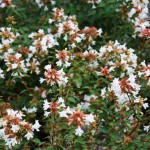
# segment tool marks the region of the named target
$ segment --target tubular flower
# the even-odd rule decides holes
[[[59,85],[65,85],[68,81],[66,76],[65,78],[65,74],[62,69],[57,71],[56,69],[52,69],[51,66],[52,65],[49,65],[45,66],[45,68],[46,70],[44,74],[46,78],[45,81],[46,79],[47,84],[50,84],[51,86],[57,83]]]

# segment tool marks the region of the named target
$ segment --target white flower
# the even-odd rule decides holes
[[[50,25],[54,20],[53,19],[49,19],[48,22]]]
[[[59,104],[60,102],[60,107],[66,107],[64,101],[65,100],[61,97],[59,97],[58,102]]]
[[[90,102],[91,96],[85,95],[84,96],[84,100],[88,102]]]
[[[44,90],[41,95],[42,98],[46,98],[46,90]]]
[[[48,110],[46,109],[50,108],[50,103],[46,100],[44,100],[44,102],[43,106],[44,110]]]
[[[22,55],[23,54],[16,53],[15,55],[18,60]]]
[[[96,7],[93,3],[92,8],[93,9],[97,8]]]
[[[119,79],[117,78],[115,78],[111,84],[112,84],[111,89],[112,92],[113,90],[116,96],[120,96],[121,94],[121,89],[119,83]]]
[[[66,113],[69,114],[73,114],[73,112],[70,108],[69,105],[66,110]]]
[[[63,117],[68,118],[67,111],[64,110],[64,111],[59,112],[60,117]]]
[[[92,114],[88,114],[90,115],[85,116],[85,124],[88,125],[93,122],[95,122],[94,117],[94,115]]]
[[[146,67],[145,60],[142,62],[141,61],[141,65],[144,67]]]
[[[148,108],[149,107],[148,103],[144,103],[143,105],[144,109]]]
[[[0,68],[0,78],[4,78],[3,70]]]
[[[64,103],[64,99],[61,97],[58,98],[58,103]]]
[[[91,104],[88,102],[81,102],[81,105],[83,109],[89,109],[89,108]]]
[[[0,129],[0,138],[4,137],[5,135],[5,129],[3,128],[4,129]]]
[[[16,69],[18,66],[18,64],[12,64],[12,69]]]
[[[148,126],[144,126],[144,131],[148,132],[149,131],[150,125]]]
[[[78,43],[80,43],[82,39],[80,37],[76,37],[74,40]]]
[[[148,76],[150,76],[150,70],[146,70],[148,71],[145,71],[145,75]]]
[[[38,120],[36,120],[34,125],[32,127],[33,132],[34,130],[39,131],[39,129],[41,125],[40,125]]]
[[[21,109],[29,113],[32,113],[37,112],[37,108],[33,107],[34,108],[26,108],[25,106]]]
[[[16,132],[20,129],[18,125],[12,125],[11,131],[12,130],[14,132]]]
[[[79,125],[78,127],[75,131],[75,135],[81,136],[84,132]]]
[[[136,13],[136,9],[134,8],[132,8],[130,12],[129,11],[128,15],[130,18]]]
[[[17,138],[9,138],[9,140],[7,136],[5,140],[6,144],[6,146],[7,144],[10,149],[13,148],[11,147],[18,143],[16,139]]]
[[[12,146],[16,145],[18,143],[16,139],[17,138],[11,138],[11,142]]]
[[[37,108],[35,107],[31,108],[28,108],[28,113],[30,113],[37,112]]]
[[[44,30],[43,29],[39,29],[38,32],[38,33],[43,34],[44,34]]]
[[[12,109],[7,109],[7,114],[14,118],[15,117],[19,117],[17,118],[22,119],[22,116],[24,116],[22,112],[20,111],[15,111]]]
[[[25,136],[27,139],[28,140],[32,138],[33,138],[33,133],[32,132],[28,132]]]
[[[104,99],[105,98],[106,90],[106,88],[103,88],[101,91],[101,95]]]
[[[50,113],[51,112],[45,111],[44,112],[44,116],[47,117],[48,117],[48,116]]]
[[[77,47],[76,46],[75,43],[72,43],[71,46],[73,48]]]
[[[51,69],[51,65],[47,65],[43,68],[47,70]]]
[[[60,60],[56,62],[57,66],[62,66],[62,61]]]
[[[42,78],[40,78],[39,82],[40,80],[40,83],[42,83],[46,80]]]
[[[67,34],[66,34],[63,39],[66,41],[68,40],[68,38]]]
[[[97,31],[99,35],[100,37],[103,32],[101,28],[98,30]]]
[[[1,117],[0,119],[0,128],[2,126],[6,126],[7,125],[7,121],[2,119]]]

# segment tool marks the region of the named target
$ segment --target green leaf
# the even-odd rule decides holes
[[[76,101],[73,97],[69,97],[68,100],[70,102],[71,102],[75,103]]]
[[[103,133],[107,133],[109,131],[104,127],[101,127],[99,128],[101,132],[102,130]]]
[[[32,140],[33,142],[38,144],[41,145],[45,142],[42,142],[38,139],[36,138]]]

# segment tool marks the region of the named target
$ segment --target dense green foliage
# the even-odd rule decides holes
[[[0,100],[0,149],[27,150],[86,150],[99,150],[100,148],[111,150],[149,150],[150,137],[149,132],[150,124],[149,107],[150,95],[149,91],[150,87],[150,67],[149,63],[150,53],[150,40],[149,19],[146,15],[148,1],[116,0],[45,0],[0,0]],[[133,9],[137,10],[132,14]]]

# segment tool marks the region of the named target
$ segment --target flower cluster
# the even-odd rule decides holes
[[[29,51],[31,54],[32,55],[38,54],[39,55],[46,55],[48,53],[48,49],[54,47],[56,45],[58,45],[58,43],[55,36],[50,33],[46,34],[45,34],[43,29],[39,29],[38,33],[31,33],[29,36],[29,38],[32,38],[33,42],[32,44],[34,45],[29,47]]]
[[[2,42],[2,44],[7,44],[5,45],[13,43],[19,35],[19,33],[16,33],[16,36],[12,31],[11,32],[12,28],[6,28],[2,27],[1,29],[0,27],[0,34]]]
[[[0,0],[0,8],[8,7],[12,5],[12,0]]]
[[[43,81],[46,81],[48,85],[52,85],[51,86],[57,83],[59,85],[64,85],[69,81],[67,79],[69,78],[65,77],[65,73],[64,73],[63,69],[57,71],[56,69],[52,69],[51,66],[52,65],[48,65],[46,66],[45,67],[46,70],[44,74],[46,78],[46,79],[41,78],[40,80],[41,84]]]
[[[64,99],[61,96],[60,98],[59,96],[58,101],[54,102],[49,102],[46,100],[44,100],[44,102],[43,107],[45,112],[45,116],[47,117],[51,114],[59,114],[59,117],[66,118],[67,124],[70,125],[75,125],[73,126],[77,127],[75,131],[75,134],[79,136],[81,136],[84,132],[81,128],[85,126],[86,125],[91,125],[89,124],[95,122],[93,114],[86,114],[80,110],[81,108],[81,106],[79,106],[76,108],[72,108],[68,107],[70,106],[66,107]]]
[[[77,129],[75,130],[75,134],[79,136],[80,136],[85,132],[80,128],[83,127],[85,125],[91,125],[89,124],[95,122],[93,114],[84,114],[82,111],[78,110],[74,109],[76,110],[74,110],[71,112],[70,112],[71,114],[68,118],[67,116],[68,125],[75,124],[73,125],[77,126]],[[67,113],[67,110],[64,111],[60,113],[65,113],[63,112]]]
[[[44,10],[47,11],[48,9],[47,5],[52,4],[50,5],[55,5],[56,1],[55,3],[55,0],[35,0],[35,1],[37,4],[39,8],[40,8],[44,6]]]
[[[101,47],[100,50],[99,58],[104,60],[105,62],[105,69],[101,69],[103,70],[97,75],[104,75],[111,81],[111,86],[107,87],[110,89],[108,90],[110,93],[113,92],[115,94],[117,102],[122,106],[128,102],[132,100],[135,103],[141,103],[139,102],[143,100],[139,97],[139,92],[141,87],[140,83],[138,83],[139,74],[143,74],[143,72],[142,70],[136,71],[136,70],[138,66],[137,61],[137,57],[134,53],[134,50],[132,49],[126,49],[128,48],[124,45],[120,45],[117,41],[115,42],[116,43],[110,42],[105,46]],[[116,73],[119,68],[121,73],[117,75],[118,77],[116,78]],[[148,66],[147,68],[145,64],[145,71],[148,70]],[[106,75],[111,75],[111,78],[108,78]],[[144,103],[142,103],[142,104],[144,108]],[[148,76],[150,75],[148,74],[147,74]],[[103,94],[102,94],[103,96],[105,95]],[[115,73],[115,77],[114,75]]]
[[[146,29],[150,27],[150,24],[148,20],[148,7],[149,1],[147,0],[127,0],[123,3],[123,7],[122,8],[126,7],[127,6],[131,5],[131,9],[130,10],[127,14],[128,16],[128,20],[134,24],[135,32],[134,30],[135,34],[136,34],[141,37],[144,36],[143,33],[144,32],[148,30]]]
[[[48,30],[46,31],[42,30],[44,29],[39,29],[38,32],[32,32],[28,37],[32,39],[32,43],[29,47],[25,46],[18,45],[17,52],[13,48],[13,42],[15,42],[20,34],[18,33],[14,33],[12,28],[1,28],[0,30],[0,34],[2,41],[0,45],[1,53],[1,59],[4,59],[8,68],[8,70],[21,69],[22,74],[23,73],[27,73],[29,71],[30,73],[34,73],[34,71],[37,75],[40,73],[40,69],[41,59],[39,58],[43,58],[48,57],[51,52],[50,49],[57,47],[59,44],[58,42],[62,37],[67,44],[68,42],[68,49],[73,48],[77,48],[81,46],[87,47],[95,44],[94,38],[95,39],[102,34],[102,29],[97,29],[94,27],[85,27],[84,29],[80,30],[75,16],[68,16],[64,14],[64,10],[62,9],[54,8],[52,13],[53,17],[47,21],[51,24],[55,23],[53,28],[48,28]],[[68,61],[73,59],[72,54],[68,51],[65,49],[61,51],[57,51],[56,58],[59,60],[56,62],[57,66],[69,67],[71,65]]]
[[[32,138],[33,138],[34,133],[33,132],[34,130],[39,131],[39,127],[41,126],[38,121],[37,119],[34,125],[33,125],[28,122],[22,119],[25,115],[20,111],[15,111],[12,109],[7,109],[6,112],[6,114],[2,116],[2,118],[0,120],[0,139],[4,140],[9,148],[11,148],[17,144],[19,144],[22,140],[22,134],[28,140]]]
[[[59,36],[63,35],[63,39],[67,42],[69,42],[69,46],[73,48],[74,48],[78,45],[83,43],[87,45],[93,44],[94,46],[94,40],[97,36],[101,36],[102,32],[102,29],[97,29],[94,27],[85,27],[84,29],[80,30],[77,23],[76,18],[75,16],[68,16],[64,14],[64,10],[62,9],[54,8],[53,11],[53,18],[50,18],[49,21],[50,24],[55,23],[56,28],[51,31],[51,32],[55,32],[55,34],[57,37],[61,37]]]
[[[58,51],[57,55],[56,53],[56,58],[59,60],[56,62],[57,66],[63,66],[67,68],[68,67],[72,64],[68,62],[71,56],[71,53],[65,49],[66,50]]]
[[[5,60],[6,62],[6,64],[8,68],[7,70],[9,71],[10,70],[16,69],[17,68],[24,69],[24,72],[26,70],[25,67],[24,60],[21,59],[22,55],[18,53],[14,54],[16,55],[8,55]]]
[[[146,27],[142,32],[142,37],[144,37],[148,39],[150,39],[150,28],[147,29]]]
[[[43,108],[44,110],[44,116],[46,116],[47,117],[50,113],[57,114],[61,108],[62,108],[66,107],[64,101],[64,99],[60,97],[59,96],[58,101],[54,102],[49,102],[46,100],[44,100]]]

